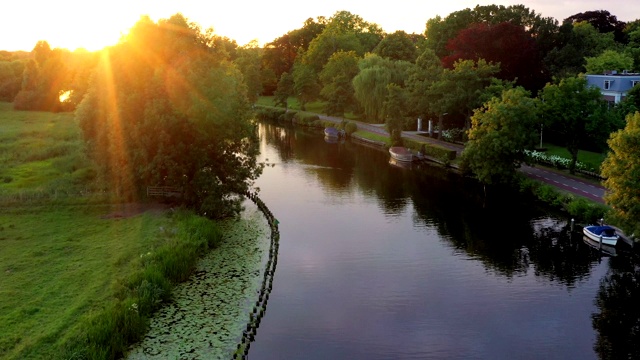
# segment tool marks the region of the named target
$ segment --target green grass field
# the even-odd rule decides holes
[[[95,173],[92,163],[85,157],[80,132],[72,113],[14,111],[9,103],[0,104],[0,359],[109,358],[116,356],[144,332],[146,319],[156,305],[160,295],[165,298],[170,293],[167,283],[185,280],[197,259],[219,239],[216,224],[186,212],[169,218],[156,204],[139,204],[134,212],[128,204],[111,204],[102,196],[93,192]],[[133,318],[127,304],[134,304],[139,307]],[[143,214],[141,209],[154,209]]]
[[[0,260],[2,275],[0,279],[0,358],[14,359],[55,357],[76,336],[83,331],[83,323],[112,300],[122,278],[139,269],[140,255],[153,250],[157,245],[157,234],[161,226],[167,226],[167,219],[157,214],[118,219],[103,219],[111,210],[110,206],[100,206],[68,206],[4,209],[0,215]]]
[[[7,198],[20,196],[24,199],[35,194],[43,195],[69,193],[76,193],[90,185],[95,173],[90,162],[84,154],[79,128],[74,120],[72,113],[53,113],[29,111],[13,111],[10,103],[0,103],[0,204],[6,203]]]
[[[578,153],[578,161],[586,165],[595,169],[599,169],[602,163],[606,157],[606,153],[597,153],[584,150],[580,150]],[[548,155],[555,155],[569,159],[572,157],[567,150],[563,147],[551,144],[544,144],[544,146],[547,150],[545,153]]]

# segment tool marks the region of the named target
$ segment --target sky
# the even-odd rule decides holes
[[[52,48],[58,47],[70,49],[83,48],[92,51],[115,44],[142,15],[148,15],[155,21],[180,12],[190,20],[200,24],[203,29],[213,27],[216,34],[235,39],[241,46],[255,39],[262,45],[290,31],[301,27],[306,19],[321,16],[329,17],[338,11],[345,10],[360,16],[366,21],[379,24],[387,33],[402,30],[411,33],[424,33],[426,20],[438,15],[445,17],[452,12],[481,5],[495,4],[508,6],[522,4],[545,17],[553,17],[559,21],[576,13],[594,10],[607,10],[621,21],[631,21],[640,18],[640,6],[632,5],[633,0],[572,0],[484,1],[450,0],[446,1],[422,0],[396,0],[381,2],[366,0],[323,0],[319,1],[279,0],[114,0],[107,1],[81,0],[19,0],[3,6],[3,13],[0,19],[0,50],[31,50],[39,39],[48,41]]]

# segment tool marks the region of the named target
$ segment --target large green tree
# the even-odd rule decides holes
[[[418,55],[417,50],[417,45],[412,37],[404,31],[399,30],[391,34],[386,35],[372,51],[384,58],[388,58],[392,60],[402,60],[411,62],[415,62]]]
[[[147,16],[140,19],[121,42],[103,53],[87,94],[76,112],[91,154],[99,165],[101,178],[110,191],[125,199],[133,199],[149,185],[175,186],[182,189],[186,203],[208,217],[221,217],[237,213],[240,209],[241,194],[248,190],[261,171],[256,159],[258,148],[242,75],[228,59],[228,53],[210,46],[212,38],[180,14],[154,24]]]
[[[234,61],[236,67],[240,70],[243,75],[244,81],[247,87],[248,93],[248,100],[251,102],[255,102],[261,94],[263,90],[263,84],[261,76],[261,54],[262,50],[257,45],[255,41],[237,49],[237,57]]]
[[[346,52],[342,51],[338,51],[331,56],[326,64],[320,74],[320,79],[323,86],[321,90],[320,94],[326,101],[325,110],[328,115],[344,116],[345,111],[354,109],[356,104],[355,95],[352,83],[353,78],[359,73],[358,63],[359,59],[354,51]]]
[[[402,145],[402,140],[401,136],[406,120],[407,108],[409,101],[408,90],[394,83],[387,84],[387,95],[383,109],[383,114],[385,121],[385,128],[390,135],[391,142],[393,146]]]
[[[483,107],[476,110],[472,118],[472,126],[469,132],[469,138],[462,155],[463,167],[470,169],[480,182],[486,185],[507,183],[513,180],[517,170],[525,160],[524,150],[533,145],[535,138],[531,131],[537,121],[537,110],[535,100],[531,98],[529,93],[521,88],[505,90],[500,98],[494,98],[486,103]]]
[[[407,88],[409,89],[410,103],[410,107],[413,113],[411,115],[422,118],[426,120],[429,116],[437,116],[442,114],[440,107],[443,94],[430,91],[432,85],[440,79],[444,70],[440,61],[433,50],[426,48],[417,59],[415,65],[410,68],[407,83]]]
[[[499,71],[499,66],[494,64],[487,63],[484,59],[480,59],[476,62],[469,60],[459,61],[455,63],[453,69],[445,69],[440,79],[430,87],[429,92],[432,96],[441,96],[441,99],[437,105],[433,107],[439,117],[439,129],[443,131],[442,118],[442,114],[456,112],[465,118],[465,122],[464,127],[468,129],[471,124],[471,116],[474,110],[482,104],[484,89],[492,83],[493,76]]]
[[[621,223],[626,232],[640,234],[640,111],[634,114],[628,116],[625,128],[612,134],[608,142],[610,151],[602,165],[601,172],[606,179],[604,185],[607,189],[605,200],[612,208],[614,214]]]
[[[355,51],[358,56],[363,56],[366,52],[371,52],[383,37],[383,32],[379,25],[373,23],[369,23],[359,16],[346,11],[338,11],[329,20],[323,31],[314,38],[309,45],[308,49],[302,56],[301,61],[310,66],[318,74],[322,69],[332,54],[338,51]]]
[[[320,87],[317,75],[312,67],[302,62],[297,62],[294,67],[293,71],[294,87],[295,96],[296,96],[301,106],[301,110],[306,110],[306,104],[314,100],[318,97],[320,91]]]
[[[586,57],[586,66],[585,66],[587,74],[601,74],[607,71],[616,71],[621,72],[625,70],[632,70],[634,63],[633,57],[622,52],[618,52],[614,50],[605,50],[604,52],[594,57]]]
[[[362,107],[368,120],[372,122],[384,122],[383,109],[388,93],[388,85],[393,83],[405,88],[409,72],[412,66],[411,63],[404,61],[393,61],[389,59],[383,58],[375,54],[369,54],[359,61],[360,72],[353,78],[353,85],[355,92],[355,96]]]
[[[569,169],[574,174],[579,150],[587,134],[587,129],[597,127],[601,117],[596,116],[602,107],[602,98],[598,88],[588,86],[586,79],[575,77],[563,79],[557,84],[547,84],[539,96],[542,101],[541,108],[546,127],[557,133],[564,142],[566,147],[572,158]]]
[[[575,76],[585,71],[586,58],[596,56],[609,49],[617,49],[620,45],[615,42],[613,33],[601,33],[590,24],[586,22],[579,22],[574,24],[567,22],[560,27],[555,47],[546,55],[544,61],[552,76],[559,78]]]

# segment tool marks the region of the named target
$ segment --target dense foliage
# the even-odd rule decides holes
[[[638,221],[640,214],[640,158],[637,154],[640,154],[640,111],[627,117],[627,124],[624,129],[612,134],[609,141],[610,151],[602,166],[602,173],[607,179],[604,184],[608,191],[605,197],[606,202],[612,206],[614,215],[620,220],[629,233],[640,234],[640,228]]]
[[[100,166],[100,173],[110,190],[123,198],[133,199],[148,186],[164,185],[180,188],[187,203],[208,217],[219,217],[233,214],[239,210],[239,200],[237,194],[246,192],[262,169],[256,162],[257,148],[254,127],[251,122],[245,87],[241,73],[228,60],[228,54],[210,46],[214,39],[179,14],[156,23],[143,17],[131,30],[127,38],[116,46],[103,53],[88,92],[76,112],[92,156]]]
[[[537,120],[537,111],[535,102],[523,88],[518,88],[504,91],[500,99],[494,98],[488,102],[481,108],[476,110],[472,118],[472,126],[469,132],[469,139],[462,155],[463,167],[468,168],[473,172],[480,182],[486,185],[508,183],[514,179],[518,168],[526,158],[524,150],[531,146],[534,141],[533,134],[527,130],[534,126]]]

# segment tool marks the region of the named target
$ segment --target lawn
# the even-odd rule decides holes
[[[358,130],[352,134],[370,140],[380,142],[387,144],[389,140],[389,136],[382,135],[364,130]]]
[[[75,121],[72,113],[53,113],[29,111],[13,111],[11,103],[0,102],[0,205],[7,196],[34,193],[72,192],[88,185],[87,180],[91,180],[94,174],[91,163],[83,153],[83,144],[78,126]]]
[[[606,153],[599,153],[582,150],[578,151],[578,161],[586,165],[590,168],[594,168],[599,172],[600,167],[602,163],[606,157]],[[567,150],[563,147],[551,144],[544,144],[544,148],[548,149],[544,152],[548,155],[554,155],[566,158],[571,159],[571,156]]]

